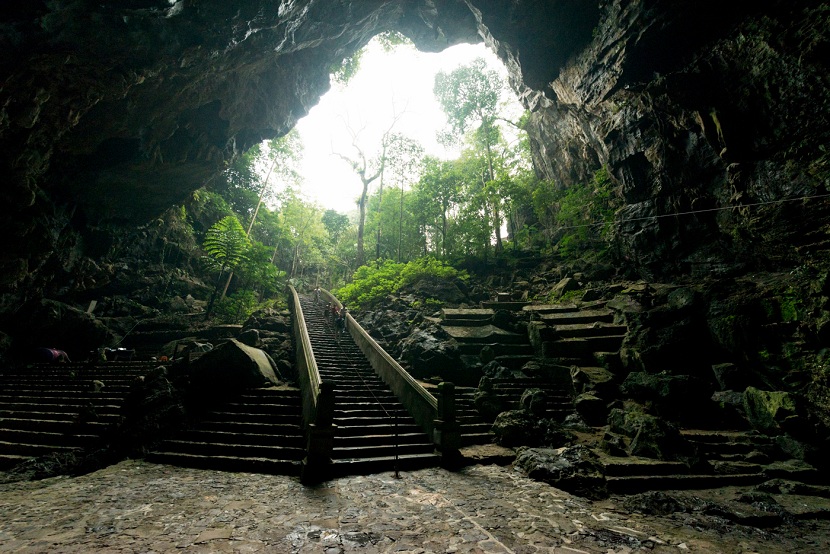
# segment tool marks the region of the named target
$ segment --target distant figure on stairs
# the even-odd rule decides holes
[[[38,348],[36,352],[36,359],[38,362],[53,363],[64,363],[71,362],[66,352],[62,350],[51,348]]]
[[[318,285],[316,288],[315,286],[314,292],[315,304],[319,304],[320,302],[320,288]]]
[[[339,314],[337,317],[335,327],[335,333],[339,340],[340,335],[342,335],[346,328],[346,316],[348,312],[347,307],[344,305],[339,312]]]

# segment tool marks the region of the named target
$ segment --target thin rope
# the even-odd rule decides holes
[[[562,230],[604,226],[610,223],[617,225],[625,223],[688,215],[738,209],[743,208],[798,201],[826,198],[830,197],[830,193],[821,195],[805,196],[794,198],[766,201],[730,206],[680,212],[676,212],[669,214],[664,214],[625,219],[617,221],[584,224],[571,226],[565,226],[556,228]]]

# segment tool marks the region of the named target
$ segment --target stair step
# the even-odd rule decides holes
[[[594,322],[589,324],[575,324],[559,325],[555,326],[557,338],[580,338],[602,336],[624,336],[627,332],[627,327],[623,325],[617,325],[601,322]]]
[[[175,452],[167,452],[162,451],[149,453],[146,460],[151,462],[206,469],[289,475],[298,475],[300,468],[299,462],[292,460],[276,460],[268,458],[262,458],[227,456],[207,456]]]
[[[21,463],[32,458],[32,456],[25,455],[9,454],[5,454],[0,451],[0,471],[4,471],[8,470]]]
[[[612,323],[614,318],[613,312],[604,309],[602,310],[582,310],[575,312],[543,313],[539,315],[540,319],[550,326],[563,325],[583,324],[587,323],[600,322]]]
[[[32,444],[58,447],[69,446],[85,446],[99,440],[98,435],[88,434],[70,434],[50,432],[26,430],[0,428],[0,442],[5,442],[19,444]]]
[[[387,446],[397,444],[401,446],[416,444],[423,445],[426,437],[423,432],[418,432],[406,433],[400,432],[396,435],[393,428],[389,433],[376,434],[372,435],[367,434],[343,436],[334,436],[334,448],[341,449],[360,447]]]
[[[613,493],[633,493],[651,490],[690,489],[717,488],[728,486],[751,485],[760,483],[768,479],[762,474],[739,475],[694,475],[612,476],[606,478],[608,490]]]
[[[279,446],[243,444],[238,443],[196,442],[177,440],[167,440],[162,443],[160,449],[165,452],[173,452],[205,456],[218,456],[244,458],[265,458],[273,460],[301,460],[305,455],[305,449]]]
[[[31,457],[40,456],[56,452],[64,452],[81,451],[82,449],[78,446],[43,444],[31,444],[20,442],[13,442],[0,441],[0,454],[7,455],[14,455],[22,457]]]

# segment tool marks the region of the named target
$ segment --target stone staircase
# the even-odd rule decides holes
[[[534,358],[534,350],[526,335],[508,331],[496,326],[492,323],[495,313],[492,308],[462,309],[454,309],[444,308],[442,312],[441,326],[458,344],[462,358],[466,358],[474,364],[479,358],[482,351],[486,347],[491,350],[496,360],[502,365],[510,369],[519,369],[528,361]],[[475,383],[457,383],[456,384],[469,385]]]
[[[334,383],[335,408],[334,417],[333,475],[367,474],[397,469],[410,470],[438,466],[440,461],[431,440],[415,422],[389,388],[378,376],[347,332],[338,339],[334,336],[332,324],[325,316],[321,305],[316,304],[311,296],[303,295],[300,300],[314,355],[322,381]]]
[[[148,461],[198,468],[294,475],[299,473],[299,463],[305,455],[305,446],[301,423],[301,397],[298,389],[269,387],[265,388],[248,389],[223,403],[207,414],[189,429],[183,430],[170,439],[164,441],[146,457]]]
[[[476,387],[462,387],[456,386],[455,390],[456,394],[456,413],[457,420],[461,428],[461,447],[476,445],[489,444],[493,442],[494,434],[490,431],[492,423],[485,421],[480,415],[474,403],[473,398],[476,391]]]
[[[100,443],[102,439],[121,419],[124,400],[136,378],[146,373],[156,365],[151,362],[109,362],[93,364],[39,364],[17,369],[8,369],[0,373],[0,469],[7,469],[30,458],[52,453],[77,452]]]
[[[809,483],[821,482],[821,475],[815,468],[803,462],[776,456],[776,449],[772,438],[757,433],[738,430],[695,430],[687,429],[681,431],[682,436],[696,447],[700,456],[708,462],[691,470],[683,463],[676,461],[663,461],[646,458],[601,456],[609,491],[621,494],[642,492],[647,490],[696,489],[757,484],[772,479],[781,479]]]
[[[586,367],[596,366],[598,360],[618,353],[625,337],[627,330],[627,326],[614,324],[614,316],[612,311],[606,308],[603,301],[580,306],[570,305],[532,305],[524,307],[523,311],[530,314],[538,323],[532,327],[531,340],[538,354],[542,357],[555,360],[562,365]]]

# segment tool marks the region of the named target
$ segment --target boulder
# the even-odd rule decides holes
[[[101,347],[113,345],[118,341],[115,336],[101,321],[90,314],[64,303],[43,298],[39,302],[27,305],[25,309],[26,321],[20,325],[14,346],[18,352],[26,352],[39,347],[56,348],[67,352],[71,360],[82,360]]]
[[[248,346],[252,347],[257,348],[261,346],[261,342],[260,333],[258,329],[252,328],[246,330],[239,334],[238,341]]]
[[[609,455],[617,457],[624,457],[628,456],[626,441],[624,437],[618,434],[607,432],[603,435],[600,445],[600,448]]]
[[[227,342],[204,354],[190,365],[191,380],[196,388],[202,391],[206,390],[220,392],[237,391],[247,388],[276,385],[279,381],[276,365],[272,359],[263,351],[246,345],[232,338]]]
[[[626,378],[620,387],[621,391],[630,398],[641,403],[651,402],[660,416],[685,421],[696,421],[707,414],[700,413],[699,407],[706,404],[712,394],[704,383],[687,375],[672,375],[664,372],[657,374],[651,374],[644,372],[632,372]]]
[[[542,418],[546,415],[548,407],[548,401],[547,394],[542,390],[538,388],[525,389],[520,398],[520,404],[521,408],[537,418]]]
[[[572,291],[579,290],[581,287],[580,283],[575,279],[570,277],[565,277],[556,284],[551,291],[551,296],[555,298],[561,298],[565,294]]]
[[[607,405],[606,401],[589,392],[580,394],[574,399],[574,408],[579,415],[583,418],[586,423],[593,426],[601,426],[605,424],[608,413]]]
[[[778,391],[765,391],[749,386],[744,392],[744,410],[751,425],[756,429],[766,434],[777,435],[788,429],[797,428],[801,420],[797,412],[795,400],[788,392]]]
[[[648,515],[667,516],[676,513],[686,511],[684,506],[675,498],[661,491],[650,491],[627,497],[622,505],[627,511]]]
[[[464,377],[459,374],[463,366],[457,344],[437,325],[429,325],[422,328],[417,328],[406,338],[401,343],[401,359],[408,364],[410,373],[417,378],[427,378],[439,376],[445,380],[461,384],[458,377]]]
[[[541,444],[542,438],[537,427],[537,419],[525,410],[514,410],[501,412],[496,419],[491,429],[495,436],[495,442],[500,445],[508,447],[523,446],[533,446]]]
[[[286,313],[275,310],[271,308],[260,310],[251,315],[243,325],[243,329],[256,329],[284,333],[291,333],[291,323],[290,316]]]
[[[718,422],[728,428],[734,428],[738,429],[747,427],[747,420],[743,404],[744,398],[744,393],[730,390],[724,391],[717,391],[712,395],[711,399],[714,405],[713,407],[712,420]]]
[[[580,393],[590,392],[601,397],[610,398],[617,396],[618,388],[616,383],[614,374],[602,367],[581,367],[575,366],[571,368],[570,373],[575,392]]]
[[[555,487],[577,495],[592,499],[602,499],[608,496],[607,485],[598,456],[583,444],[556,449],[536,448],[523,448],[519,450],[514,466],[524,471],[530,478],[547,483]]]
[[[610,432],[622,434],[631,438],[628,453],[633,456],[638,456],[662,460],[676,460],[696,463],[696,455],[690,444],[681,435],[678,429],[670,423],[662,419],[635,409],[622,410],[613,408],[608,418]]]
[[[751,374],[733,363],[722,363],[711,366],[715,378],[719,386],[721,391],[732,390],[740,391],[745,389],[748,385],[754,384]]]

